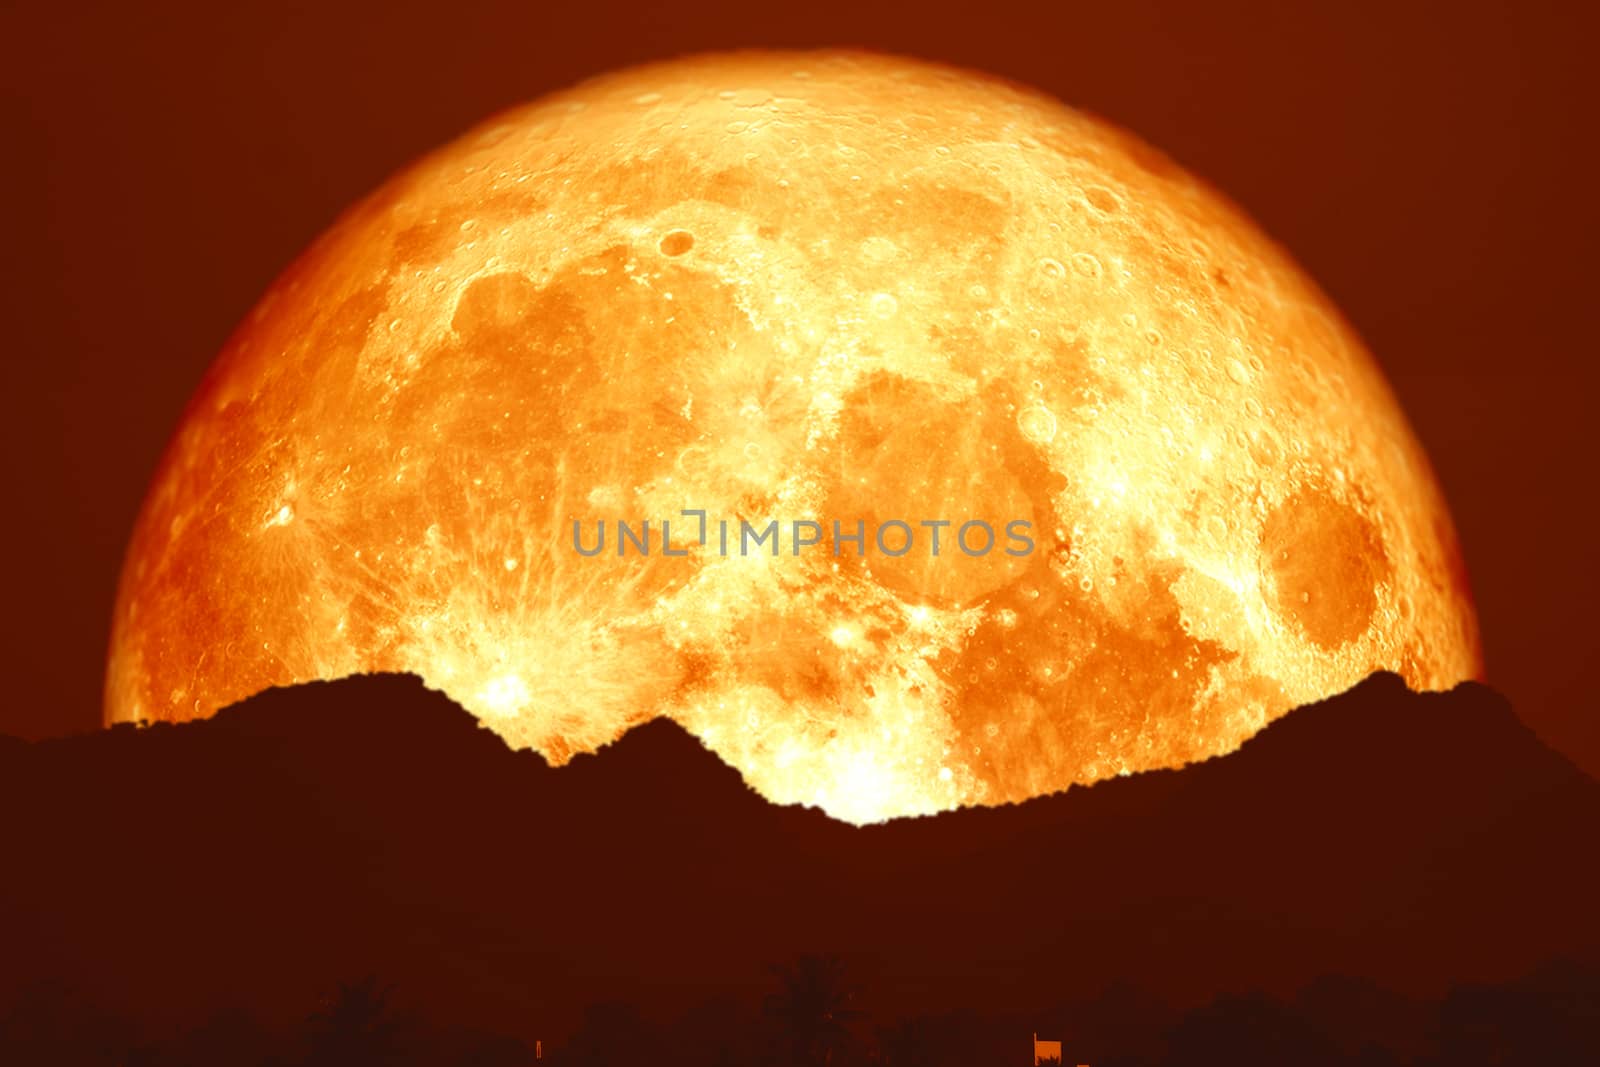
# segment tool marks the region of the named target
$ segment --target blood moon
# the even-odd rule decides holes
[[[132,538],[114,617],[107,719],[189,719],[271,686],[377,670],[416,671],[508,740],[561,761],[656,715],[679,719],[774,800],[810,802],[856,822],[1009,799],[1228,751],[1276,715],[1389,667],[1418,687],[1443,687],[1480,673],[1477,629],[1447,511],[1425,458],[1370,357],[1316,287],[1232,205],[1136,139],[1023,87],[924,62],[842,51],[697,56],[605,76],[499,116],[391,179],[346,215],[276,282],[216,361],[164,457]],[[583,558],[567,545],[568,523],[672,519],[687,508],[742,521],[1025,521],[1037,548],[1024,557],[822,552]]]

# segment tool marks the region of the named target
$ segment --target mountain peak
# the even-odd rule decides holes
[[[1600,813],[1600,789],[1521,727],[1502,698],[1480,685],[1418,695],[1387,675],[1279,719],[1235,753],[1181,769],[1132,776],[1019,804],[854,827],[810,809],[774,807],[678,724],[656,720],[560,768],[515,751],[440,694],[409,676],[367,676],[268,692],[200,722],[0,747],[0,826],[11,876],[0,881],[0,985],[54,972],[158,1009],[232,991],[257,1003],[293,1003],[352,974],[377,972],[453,1010],[542,1034],[547,1021],[641,989],[737,989],[772,961],[843,948],[890,1001],[920,1009],[956,1005],[1008,1010],[1133,981],[1167,998],[1205,997],[1230,988],[1294,989],[1335,970],[1401,988],[1434,988],[1450,978],[1517,973],[1560,951],[1600,951],[1600,877],[1587,853]]]
[[[1414,691],[1394,672],[1380,671],[1368,676],[1350,690],[1298,708],[1269,724],[1232,754],[1207,761],[1258,766],[1272,765],[1278,774],[1346,774],[1354,777],[1384,767],[1397,775],[1420,774],[1423,767],[1448,768],[1461,774],[1582,776],[1582,772],[1562,755],[1549,748],[1524,724],[1504,697],[1484,684],[1468,681],[1442,691]]]

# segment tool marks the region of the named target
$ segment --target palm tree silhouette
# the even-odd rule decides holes
[[[793,1067],[820,1067],[839,1064],[848,1054],[855,1039],[850,1027],[864,1014],[854,1006],[855,990],[847,984],[846,965],[835,955],[806,955],[787,965],[772,968],[781,987],[766,998],[765,1010],[780,1026],[787,1047],[788,1061]]]

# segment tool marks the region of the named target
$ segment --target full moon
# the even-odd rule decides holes
[[[106,720],[190,720],[270,687],[377,671],[413,671],[510,743],[561,762],[660,715],[680,721],[772,801],[809,803],[855,823],[1022,798],[1230,751],[1278,715],[1389,668],[1420,689],[1481,676],[1477,627],[1452,524],[1429,464],[1375,363],[1325,295],[1236,206],[1136,138],[1035,91],[970,71],[865,52],[706,54],[606,75],[497,116],[397,174],[338,220],[266,293],[201,382],[163,458],[131,539],[115,609],[106,690]]]

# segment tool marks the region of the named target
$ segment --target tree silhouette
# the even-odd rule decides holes
[[[880,1032],[879,1043],[887,1063],[893,1067],[941,1067],[947,1061],[948,1049],[932,1020],[926,1017],[917,1017],[899,1023]]]
[[[1009,1062],[1005,1049],[1018,1049],[1015,1040],[1016,1031],[1011,1021],[986,1017],[965,1010],[932,1015],[923,1015],[897,1021],[878,1030],[878,1044],[883,1062],[892,1067],[970,1067],[975,1064],[1001,1064]],[[1026,1051],[1017,1053],[1016,1063],[1026,1063]]]
[[[1495,986],[1464,985],[1453,988],[1438,1006],[1436,1032],[1437,1064],[1458,1067],[1512,1063],[1600,1063],[1600,966],[1557,960],[1520,979]]]
[[[760,1062],[764,1020],[758,1014],[760,1003],[722,995],[701,1002],[678,1014],[661,1032],[659,1052],[652,1067],[745,1067]]]
[[[1295,1064],[1299,1067],[1330,1067],[1346,1058],[1291,1006],[1261,993],[1221,997],[1189,1013],[1168,1032],[1168,1063],[1229,1063]]]
[[[840,1064],[853,1052],[856,1042],[852,1027],[864,1014],[855,1006],[855,990],[847,984],[847,968],[842,960],[833,955],[805,955],[790,964],[772,968],[780,988],[767,996],[764,1006],[766,1013],[780,1027],[786,1061],[792,1067],[820,1067]]]
[[[348,1067],[352,1065],[399,1065],[407,1063],[409,1051],[417,1047],[408,1032],[414,1029],[409,1020],[395,1013],[389,1001],[391,990],[371,975],[358,981],[342,983],[308,1020],[306,1067]]]

